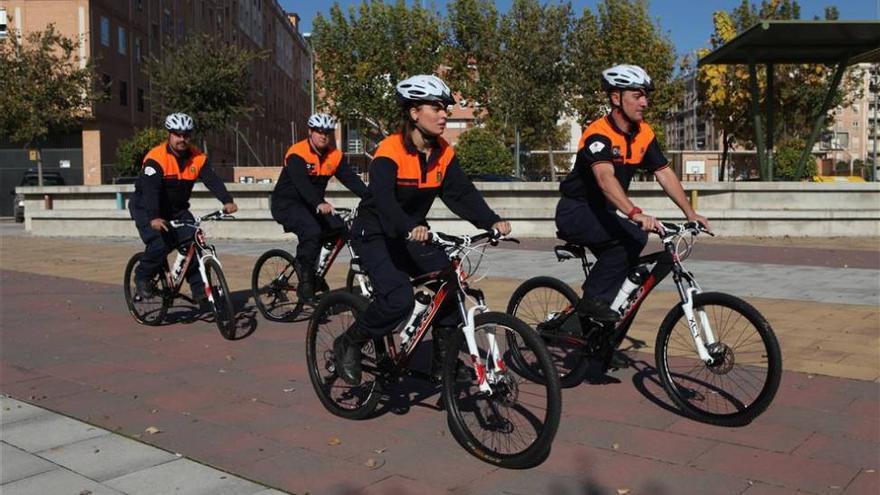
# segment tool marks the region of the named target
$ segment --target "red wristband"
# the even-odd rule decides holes
[[[635,215],[638,214],[643,213],[643,210],[638,207],[634,206],[629,212],[627,216],[631,221]]]

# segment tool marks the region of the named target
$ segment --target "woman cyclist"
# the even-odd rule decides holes
[[[445,128],[449,106],[455,103],[450,90],[443,81],[432,75],[417,75],[400,82],[396,88],[396,98],[402,112],[400,129],[379,144],[369,168],[369,193],[358,206],[358,215],[352,227],[352,244],[360,259],[360,265],[370,279],[374,290],[374,299],[353,325],[333,343],[338,375],[347,383],[357,385],[361,380],[361,347],[372,337],[380,337],[393,330],[414,308],[414,298],[410,277],[443,269],[450,263],[442,249],[423,243],[430,238],[426,217],[437,195],[456,214],[482,229],[494,228],[504,235],[510,234],[510,225],[492,210],[462,170],[452,148],[441,136]],[[433,328],[434,347],[431,372],[436,376],[442,366],[444,338],[459,324],[460,318],[452,305],[444,304],[437,316],[439,324]]]

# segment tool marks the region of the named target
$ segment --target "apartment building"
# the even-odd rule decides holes
[[[237,123],[236,127],[207,136],[207,147],[213,163],[221,170],[235,165],[275,165],[280,163],[290,142],[305,137],[305,123],[309,114],[310,54],[297,25],[298,17],[283,10],[276,0],[0,0],[0,22],[5,20],[7,36],[44,29],[51,22],[65,36],[82,40],[79,57],[94,60],[98,77],[110,98],[94,107],[92,119],[84,123],[81,132],[81,141],[84,185],[106,183],[111,179],[117,145],[120,140],[131,136],[136,129],[161,123],[162,117],[152,112],[148,79],[143,71],[145,57],[152,56],[162,59],[164,46],[180,43],[191,33],[209,33],[239,46],[268,52],[268,58],[255,63],[252,73],[255,101],[263,110],[261,114]]]
[[[860,96],[850,106],[834,108],[835,123],[823,134],[813,151],[824,156],[821,173],[828,175],[850,175],[859,173],[854,167],[858,162],[870,164],[875,159],[874,152],[880,153],[880,142],[875,149],[874,137],[880,122],[880,108],[878,108],[878,90],[880,90],[880,80],[871,85],[871,64],[860,64],[857,69],[861,70],[862,77],[859,90]],[[880,79],[879,75],[873,77]]]

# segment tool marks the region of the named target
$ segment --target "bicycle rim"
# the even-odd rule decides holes
[[[546,458],[558,427],[561,410],[560,386],[558,377],[546,349],[536,334],[525,324],[509,315],[497,313],[485,313],[477,317],[475,335],[485,373],[474,367],[462,332],[449,342],[459,352],[449,352],[444,367],[444,398],[447,405],[449,426],[456,440],[468,451],[485,462],[508,468],[526,468],[535,466]],[[497,345],[502,361],[494,363],[487,361],[492,335]],[[490,396],[479,389],[480,376],[485,376],[493,391]],[[516,361],[508,346],[509,342],[519,342]]]
[[[263,254],[256,264],[252,276],[252,290],[256,306],[265,318],[272,321],[293,321],[302,310],[303,306],[297,295],[296,290],[298,280],[295,261],[291,255],[285,251],[279,250],[273,250]]]
[[[742,300],[725,294],[709,293],[695,296],[695,313],[704,312],[718,341],[708,349],[714,360],[713,364],[707,364],[698,358],[694,342],[680,306],[673,310],[664,321],[658,334],[656,357],[664,387],[672,400],[688,415],[700,421],[723,426],[740,426],[750,422],[768,407],[778,389],[781,377],[781,354],[773,331],[760,313]]]
[[[161,272],[153,277],[153,283],[155,295],[149,298],[143,298],[137,294],[135,283],[135,275],[137,267],[140,263],[142,253],[138,253],[131,258],[126,267],[124,277],[124,294],[127,306],[131,314],[136,321],[142,324],[153,326],[161,324],[170,306],[167,283]]]

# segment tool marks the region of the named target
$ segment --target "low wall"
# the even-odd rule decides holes
[[[880,183],[763,183],[759,182],[707,183],[684,183],[685,188],[696,200],[697,210],[711,220],[715,230],[723,236],[865,236],[880,237]],[[127,201],[133,191],[133,185],[105,185],[101,186],[70,186],[17,188],[25,194],[26,228],[37,235],[94,236],[137,236],[127,211]],[[559,195],[557,185],[552,183],[476,183],[489,204],[503,217],[513,222],[515,234],[522,237],[551,237],[555,236],[554,211]],[[219,222],[210,228],[214,237],[278,239],[286,237],[268,212],[272,184],[227,184],[240,208],[235,222]],[[629,197],[646,212],[667,220],[681,219],[682,215],[657,184],[652,182],[632,183]],[[474,228],[455,217],[439,199],[428,216],[433,228],[453,232],[466,232]],[[195,214],[211,212],[221,206],[202,185],[196,185],[190,207]],[[328,186],[327,200],[337,206],[355,207],[358,199],[337,183]]]

